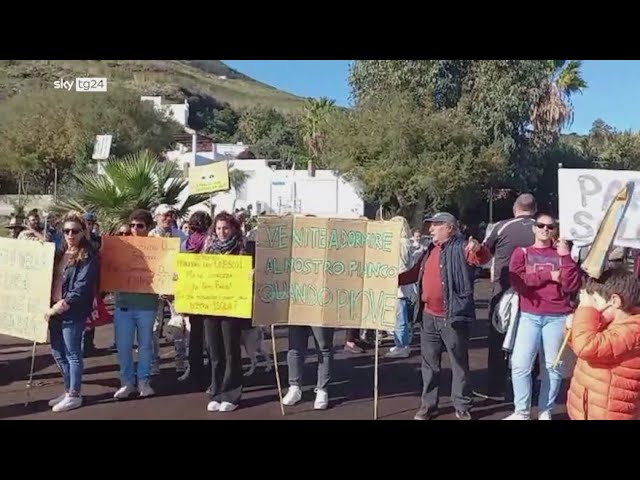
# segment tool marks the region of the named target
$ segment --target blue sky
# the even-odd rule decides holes
[[[577,94],[574,98],[575,115],[573,124],[567,131],[579,133],[587,133],[595,119],[600,118],[617,129],[623,130],[627,129],[640,130],[640,61],[632,60],[585,60],[581,71],[589,87],[581,94]],[[228,65],[258,80],[294,94],[307,97],[317,97],[324,96],[335,99],[338,105],[349,106],[349,89],[347,80],[350,61],[344,60],[224,60]]]

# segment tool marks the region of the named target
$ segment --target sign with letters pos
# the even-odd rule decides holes
[[[181,241],[177,238],[145,237],[126,237],[104,236],[102,242],[100,276],[100,290],[106,292],[151,293],[156,294],[172,295],[174,287],[174,257],[179,251]]]
[[[193,167],[189,168],[189,192],[191,195],[213,193],[220,191],[226,191],[230,189],[230,185],[228,161],[219,161],[206,165]]]
[[[395,326],[400,251],[399,250],[401,225],[396,222],[294,216],[260,218],[257,231],[253,325],[268,325],[276,323],[327,327],[393,330]]]
[[[627,182],[633,182],[635,186],[629,205],[621,222],[613,244],[620,247],[640,248],[640,185],[640,172],[634,171],[583,169],[558,169],[559,218],[562,238],[588,244],[593,241],[600,225],[608,209],[616,196],[624,187]]]
[[[221,316],[251,319],[253,286],[252,269],[252,256],[241,255],[178,253],[176,257],[176,267],[177,279],[175,287],[175,308],[178,313]]]
[[[48,335],[48,324],[44,317],[50,306],[54,261],[54,244],[49,242],[44,243],[31,241],[0,238],[0,333],[7,335],[46,344]]]

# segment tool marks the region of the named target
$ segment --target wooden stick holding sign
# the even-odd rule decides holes
[[[601,276],[605,268],[609,251],[613,244],[632,199],[635,185],[634,182],[627,182],[623,188],[616,194],[608,208],[606,213],[599,227],[585,259],[581,266],[582,269],[589,277],[597,279]],[[571,328],[569,328],[566,334],[560,350],[553,364],[553,369],[557,366],[568,343],[571,333]]]

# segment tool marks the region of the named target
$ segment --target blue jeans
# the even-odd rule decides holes
[[[138,354],[137,375],[137,381],[146,380],[150,376],[153,346],[153,327],[157,311],[152,311],[115,308],[114,313],[114,324],[118,362],[120,367],[120,377],[122,385],[135,385],[135,380],[133,360],[133,349],[134,339],[137,335]]]
[[[540,354],[541,373],[542,377],[538,406],[539,412],[552,410],[555,401],[560,389],[562,380],[561,365],[551,368],[563,342],[566,315],[539,315],[522,312],[520,316],[511,362],[515,412],[530,415],[532,388],[532,379],[531,375],[536,355]]]
[[[394,342],[396,347],[401,348],[407,347],[410,345],[412,338],[412,331],[410,318],[411,318],[413,307],[412,303],[406,298],[398,298],[396,310],[396,323],[394,333]]]
[[[63,376],[65,391],[71,395],[76,396],[80,396],[83,370],[82,340],[85,324],[84,319],[80,321],[73,321],[65,320],[64,323],[60,317],[56,316],[49,321],[49,326],[52,355]]]

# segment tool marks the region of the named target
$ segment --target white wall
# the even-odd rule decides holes
[[[282,214],[291,212],[324,216],[336,216],[356,218],[364,213],[364,204],[353,185],[336,176],[332,170],[317,170],[315,178],[309,177],[306,170],[274,170],[270,168],[268,160],[257,159],[253,160],[230,160],[230,168],[244,171],[250,175],[242,191],[219,192],[213,196],[213,202],[216,206],[216,211],[226,210],[231,212],[235,208],[246,208],[251,204],[255,213],[264,210],[272,214]],[[200,152],[195,165],[201,165],[211,162],[212,152]],[[177,156],[181,169],[185,163],[192,164],[193,155],[189,153]],[[192,208],[192,212],[198,210],[208,210],[204,203]],[[189,193],[186,188],[180,201],[184,201]]]
[[[189,107],[188,101],[186,100],[181,104],[162,104],[162,96],[141,96],[139,100],[144,101],[152,102],[155,110],[163,113],[167,116],[173,119],[184,127],[188,127]]]

